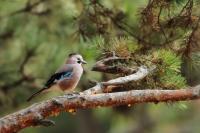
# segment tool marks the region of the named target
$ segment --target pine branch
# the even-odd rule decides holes
[[[153,90],[149,89],[141,90],[133,90],[121,92],[103,93],[106,89],[111,88],[113,89],[121,84],[125,84],[131,81],[137,81],[142,79],[155,69],[155,68],[148,69],[147,67],[141,66],[136,73],[123,77],[116,78],[106,82],[97,83],[97,85],[89,89],[78,94],[76,93],[68,94],[61,96],[56,97],[49,100],[43,101],[39,103],[34,104],[31,106],[12,114],[6,116],[0,119],[0,133],[11,133],[16,132],[27,127],[34,126],[50,126],[56,124],[52,121],[47,119],[48,117],[53,116],[57,116],[61,112],[71,112],[80,109],[92,108],[113,106],[126,105],[131,105],[141,103],[146,103],[151,102],[156,103],[160,102],[186,101],[200,98],[200,85],[192,88],[183,89],[177,90],[165,90],[159,89]],[[115,61],[116,57],[110,57],[109,59],[113,58]],[[103,59],[104,63],[108,60]],[[99,62],[98,61],[96,65],[97,67]],[[99,66],[99,71],[102,66]],[[107,69],[104,69],[105,73]]]
[[[96,86],[93,87],[89,89],[84,91],[83,93],[86,94],[94,94],[106,92],[112,91],[114,89],[119,85],[127,83],[133,81],[137,81],[143,79],[145,77],[155,69],[155,67],[153,67],[150,69],[149,70],[146,66],[142,66],[140,67],[139,67],[137,72],[133,74],[127,76],[121,77],[107,81],[107,82],[96,83]],[[104,65],[102,69],[101,68],[102,66],[99,66],[98,70],[103,70],[106,72],[108,71],[106,70],[110,71],[109,70],[108,68],[107,70],[105,66]],[[99,63],[98,61],[97,64]],[[110,57],[109,59],[111,59]],[[116,59],[115,57],[114,59]]]
[[[120,61],[129,60],[128,58],[125,58],[113,56],[114,57],[111,57],[104,59],[101,60],[96,63],[95,66],[93,66],[92,70],[95,71],[107,73],[116,74],[130,74],[135,72],[136,70],[132,68],[125,67],[119,66],[109,66],[106,64],[112,62],[116,61]]]
[[[11,133],[16,132],[24,128],[32,126],[37,126],[39,125],[48,126],[53,124],[52,121],[46,120],[47,117],[54,116],[58,115],[60,112],[65,111],[70,112],[71,110],[78,109],[94,108],[101,107],[136,104],[137,103],[141,103],[154,102],[152,103],[164,102],[171,101],[169,102],[178,101],[182,101],[186,100],[186,101],[200,98],[200,85],[195,87],[186,89],[174,90],[135,90],[124,92],[107,93],[101,94],[90,95],[86,94],[74,95],[75,96],[68,95],[60,96],[40,103],[34,104],[31,106],[15,113],[6,116],[0,119],[0,133]]]

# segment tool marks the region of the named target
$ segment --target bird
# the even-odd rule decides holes
[[[30,96],[27,100],[27,101],[31,101],[34,97],[47,90],[49,90],[55,86],[56,87],[62,90],[62,91],[69,92],[73,91],[76,87],[82,75],[83,71],[83,64],[87,64],[87,63],[80,54],[76,53],[72,53],[68,55],[68,58],[62,66],[52,75],[50,77],[44,85],[44,87]]]

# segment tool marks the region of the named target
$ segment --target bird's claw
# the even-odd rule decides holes
[[[64,95],[67,96],[68,99],[73,99],[77,97],[77,96],[81,94],[78,92],[71,92],[73,93],[68,93]]]
[[[54,99],[52,100],[53,104],[60,106],[64,106],[63,105],[58,99]]]

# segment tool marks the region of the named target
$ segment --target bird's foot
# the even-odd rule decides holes
[[[76,95],[80,95],[80,92],[75,91],[71,92]]]
[[[63,106],[63,104],[57,99],[55,98],[52,100],[53,104],[54,104],[58,106]]]
[[[70,93],[66,93],[65,96],[67,96],[68,99],[73,99],[80,95],[80,94],[81,93],[77,92],[74,91]]]
[[[112,55],[115,59],[116,55],[115,51],[112,51]]]

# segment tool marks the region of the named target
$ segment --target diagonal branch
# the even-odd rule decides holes
[[[29,12],[34,8],[38,6],[40,4],[46,1],[47,0],[40,0],[32,4],[31,4],[30,0],[28,0],[25,7],[23,7],[23,8],[9,14],[8,16],[13,16],[17,14],[28,12]]]
[[[95,94],[105,92],[107,92],[107,90],[111,90],[115,88],[116,86],[121,84],[125,84],[132,81],[137,81],[143,79],[145,77],[154,70],[155,70],[155,67],[153,67],[150,69],[149,70],[146,66],[143,66],[139,67],[137,72],[133,74],[127,76],[121,77],[114,79],[110,80],[106,82],[97,83],[96,86],[93,87],[89,89],[84,91],[83,93],[88,94]],[[105,68],[107,68],[106,66]],[[97,63],[98,65],[98,62]]]
[[[109,87],[113,88],[116,86],[127,83],[131,81],[137,81],[142,79],[145,77],[155,69],[155,66],[149,69],[145,66],[141,66],[136,73],[127,76],[121,77],[107,81],[108,82],[97,83],[97,85],[89,89],[78,94],[70,94],[53,98],[33,105],[15,113],[6,116],[0,119],[0,133],[10,133],[17,132],[22,129],[27,127],[40,125],[45,126],[50,126],[55,124],[50,120],[45,119],[51,116],[55,116],[64,111],[67,112],[71,112],[78,109],[82,109],[91,108],[112,106],[127,105],[135,104],[140,103],[154,102],[154,103],[171,101],[179,101],[196,99],[200,99],[200,85],[192,88],[176,90],[161,90],[163,89],[152,90],[148,89],[144,90],[134,90],[122,92],[106,93],[102,93]],[[112,60],[103,60],[105,64]],[[119,58],[111,57],[115,60]],[[98,61],[96,65],[98,65]]]
[[[192,88],[176,90],[135,90],[124,92],[120,92],[100,94],[92,95],[82,94],[73,96],[67,95],[57,97],[50,100],[44,101],[40,103],[36,104],[17,112],[10,115],[8,115],[0,119],[0,132],[3,133],[11,133],[16,132],[24,128],[32,126],[36,126],[40,124],[44,121],[45,123],[44,125],[50,125],[46,123],[51,123],[47,120],[44,120],[48,117],[53,116],[59,115],[58,114],[63,111],[67,111],[69,112],[72,110],[77,109],[81,109],[112,106],[124,105],[128,105],[133,104],[140,103],[155,102],[153,103],[161,102],[165,102],[169,101],[171,102],[176,101],[180,101],[198,99],[200,98],[200,85],[197,86]]]
[[[143,66],[139,67],[137,72],[133,74],[123,77],[115,78],[117,79],[110,80],[102,84],[105,85],[118,85],[127,83],[132,81],[136,81],[142,79],[147,76],[150,72],[154,70],[155,68],[148,69],[146,66]]]

